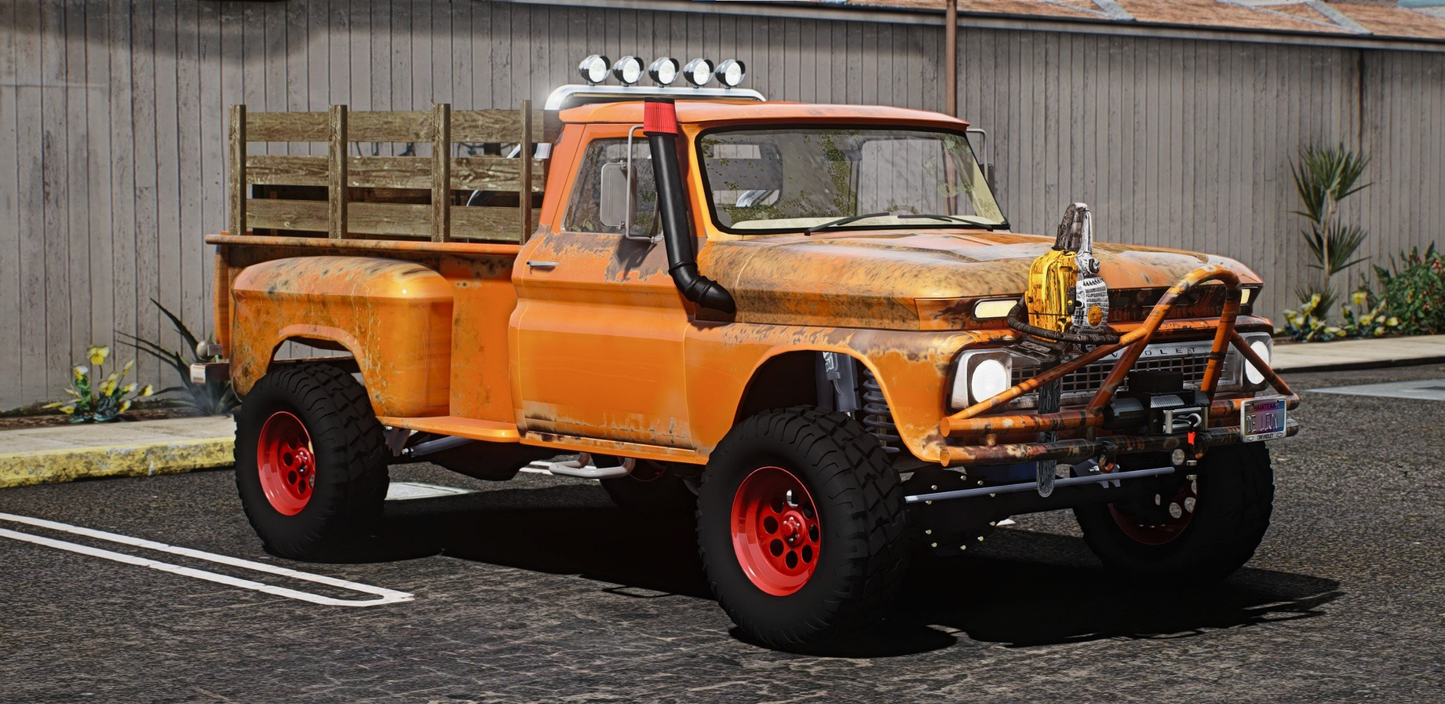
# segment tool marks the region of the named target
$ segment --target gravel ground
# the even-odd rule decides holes
[[[996,532],[975,555],[919,565],[889,623],[873,639],[833,658],[771,652],[743,639],[706,592],[689,524],[631,516],[615,509],[597,484],[528,474],[511,483],[480,483],[427,465],[395,469],[394,478],[478,489],[478,493],[388,504],[388,538],[350,564],[300,564],[266,556],[243,518],[228,471],[0,490],[0,511],[61,521],[415,593],[415,602],[360,609],[320,606],[0,537],[0,702],[242,702],[741,701],[1026,701],[1437,702],[1445,700],[1445,468],[1445,403],[1305,393],[1299,437],[1273,444],[1278,489],[1273,524],[1253,562],[1222,585],[1200,594],[1150,593],[1109,582],[1066,513],[1021,517],[1017,527]],[[1445,376],[1445,367],[1431,366],[1290,377],[1298,389]],[[104,545],[112,549],[248,577],[255,575],[162,554]],[[5,523],[0,527],[97,545],[96,541]],[[270,583],[352,598],[329,588],[267,578]]]

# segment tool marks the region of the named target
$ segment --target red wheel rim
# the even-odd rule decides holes
[[[757,469],[744,479],[736,492],[732,512],[732,530],[735,553],[742,569],[755,586],[770,595],[785,596],[795,593],[807,583],[815,571],[819,557],[821,529],[816,508],[810,495],[800,480],[790,472],[779,467],[770,466]]]
[[[261,487],[272,507],[281,514],[291,516],[303,511],[314,491],[316,462],[309,435],[303,423],[292,413],[280,411],[270,416],[262,427],[258,442],[257,463]]]
[[[1123,532],[1135,541],[1146,545],[1157,546],[1166,544],[1178,538],[1191,522],[1197,508],[1198,492],[1198,482],[1196,477],[1185,481],[1167,503],[1163,503],[1164,497],[1159,495],[1161,503],[1170,516],[1165,522],[1157,524],[1145,524],[1136,517],[1120,512],[1112,504],[1108,507],[1116,523]]]

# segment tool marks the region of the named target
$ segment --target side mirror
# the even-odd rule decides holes
[[[634,192],[630,171],[625,163],[615,162],[602,165],[600,173],[600,207],[599,218],[606,227],[623,229],[623,235],[630,234],[626,230],[633,220]]]

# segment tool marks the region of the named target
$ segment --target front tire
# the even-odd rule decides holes
[[[705,470],[698,498],[698,528],[700,552],[712,590],[733,621],[754,638],[771,648],[809,650],[874,625],[899,589],[907,569],[909,546],[903,493],[896,475],[878,441],[849,416],[806,408],[764,412],[737,425],[719,444]]]
[[[1129,579],[1175,587],[1196,586],[1221,581],[1245,564],[1253,555],[1269,525],[1274,492],[1273,475],[1268,451],[1263,442],[1217,447],[1204,456],[1194,481],[1184,480],[1171,491],[1159,493],[1159,511],[1107,504],[1078,507],[1073,510],[1086,542],[1105,567]]]
[[[237,432],[235,448],[236,485],[247,517],[268,552],[291,559],[326,559],[368,532],[380,517],[389,480],[383,430],[373,412],[365,388],[345,372],[327,365],[289,365],[264,375],[247,395],[236,416]]]

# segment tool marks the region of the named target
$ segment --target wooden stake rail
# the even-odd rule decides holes
[[[431,111],[349,112],[346,106],[333,106],[326,112],[288,113],[248,113],[244,105],[232,105],[229,116],[229,221],[231,233],[243,234],[256,229],[315,231],[332,238],[367,236],[426,238],[438,243],[456,240],[525,242],[537,225],[531,194],[543,192],[546,160],[497,156],[452,157],[454,143],[520,144],[520,155],[533,155],[535,144],[554,140],[557,125],[524,101],[519,110],[452,111],[448,104],[436,104]],[[246,145],[253,142],[326,142],[327,156],[285,156],[249,155]],[[431,143],[432,156],[351,156],[352,142]],[[251,185],[326,187],[328,200],[250,198]],[[512,192],[518,195],[518,206],[453,206],[452,191]],[[430,191],[430,203],[388,202],[384,199],[350,199],[352,188]]]

